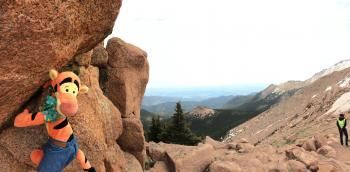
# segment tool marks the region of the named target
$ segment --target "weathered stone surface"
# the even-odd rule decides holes
[[[285,162],[273,161],[275,162],[271,162],[266,165],[267,167],[267,171],[270,172],[288,172],[288,168],[286,163]]]
[[[209,172],[241,172],[242,170],[238,164],[234,162],[224,161],[216,161],[212,163],[209,168]]]
[[[150,156],[152,160],[157,161],[164,161],[166,159],[166,155],[165,154],[166,150],[163,147],[156,143],[152,142],[148,143],[148,144],[146,148],[147,154],[148,155]]]
[[[287,163],[288,167],[288,171],[291,172],[306,172],[308,171],[305,165],[302,163],[298,161],[294,160],[289,160]]]
[[[143,169],[140,164],[138,160],[131,154],[127,152],[124,152],[124,156],[126,160],[126,165],[125,163],[126,168],[126,172],[143,172]]]
[[[329,161],[320,161],[318,165],[318,172],[334,172],[332,171],[336,172],[347,171],[349,170],[349,168],[344,166],[345,168],[342,167],[342,165],[340,165],[340,163],[335,160],[331,160]]]
[[[135,46],[127,43],[118,38],[113,38],[108,41],[106,49],[108,53],[108,80],[106,84],[106,94],[110,99],[118,108],[121,112],[123,117],[133,117],[140,118],[140,111],[141,103],[145,90],[148,81],[149,73],[149,67],[146,52]]]
[[[207,168],[213,160],[213,157],[214,149],[211,145],[205,144],[196,147],[194,146],[186,146],[174,145],[173,144],[172,149],[165,149],[167,150],[166,154],[168,158],[169,158],[167,163],[169,168],[170,168],[170,171],[183,172],[201,172]]]
[[[93,49],[93,51],[91,59],[91,64],[95,66],[101,67],[105,67],[107,66],[108,58],[108,53],[104,47],[103,42],[99,44]]]
[[[21,108],[30,98],[48,79],[47,72],[53,68],[58,69],[62,67],[76,55],[86,52],[94,47],[112,32],[113,26],[121,5],[121,0],[81,1],[55,1],[49,0],[35,1],[19,0],[15,1],[11,0],[1,0],[0,5],[0,77],[0,127],[3,127],[6,122],[12,123],[8,120],[22,110]]]
[[[327,139],[324,137],[318,134],[317,133],[314,137],[314,142],[316,149],[318,149],[326,145],[327,145]]]
[[[74,57],[74,61],[80,66],[83,66],[88,67],[90,65],[91,61],[91,59],[92,51],[89,51],[89,52],[81,54],[78,55]]]
[[[162,162],[166,163],[168,171],[185,172],[189,171],[198,172],[202,172],[205,168],[209,166],[214,159],[214,153],[215,149],[211,145],[207,144],[201,144],[197,146],[187,146],[171,144],[155,143],[152,142],[148,144],[147,149],[148,154],[151,158],[157,162]]]
[[[124,118],[123,121],[123,125],[124,131],[121,136],[118,140],[118,144],[122,147],[123,150],[131,152],[138,152],[143,151],[145,147],[144,142],[145,142],[144,138],[144,134],[142,124],[139,120],[131,118]]]
[[[148,82],[149,72],[149,67],[146,52],[135,46],[127,43],[118,38],[113,38],[108,41],[106,49],[108,53],[108,65],[105,72],[106,72],[107,78],[104,85],[105,94],[118,108],[122,112],[124,130],[123,134],[118,141],[122,149],[131,153],[139,160],[141,164],[145,164],[143,158],[145,153],[143,126],[140,119],[141,101],[142,101],[146,86]]]
[[[317,150],[315,144],[315,140],[314,139],[310,139],[305,142],[304,143],[302,146],[306,151],[316,151]]]
[[[230,147],[224,143],[217,141],[208,136],[207,135],[204,141],[205,144],[209,144],[211,145],[216,149],[227,149]]]
[[[2,132],[0,136],[0,151],[1,155],[0,162],[0,166],[6,171],[12,171],[16,172],[23,171],[27,171],[30,169],[34,169],[30,159],[30,154],[33,149],[41,148],[41,145],[45,143],[47,139],[46,131],[42,125],[38,127],[20,128],[16,128],[12,127]]]
[[[318,153],[324,156],[330,157],[334,157],[336,156],[336,152],[335,149],[329,146],[325,145],[326,146],[322,146],[319,150],[318,148],[317,153]]]
[[[154,167],[149,170],[145,171],[148,172],[170,172],[167,167],[165,162],[161,161],[159,161],[155,163]]]
[[[236,161],[238,163],[242,170],[247,171],[261,172],[265,172],[266,170],[266,169],[263,163],[259,160],[255,158],[253,158],[243,157]]]
[[[290,159],[294,159],[299,161],[303,163],[309,168],[309,167],[317,165],[318,161],[318,158],[314,155],[310,153],[305,151],[304,149],[298,147],[286,151],[286,156]]]
[[[253,151],[255,147],[253,147],[255,146],[249,143],[238,143],[236,146],[236,150],[241,153],[247,153]]]

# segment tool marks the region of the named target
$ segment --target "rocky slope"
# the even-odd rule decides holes
[[[241,139],[233,142],[227,143],[218,142],[208,137],[205,140],[205,141],[197,146],[185,146],[151,142],[147,146],[147,151],[153,166],[148,172],[236,172],[296,172],[345,172],[350,170],[349,156],[338,156],[350,152],[347,148],[341,147],[334,136],[328,135],[325,137],[318,135],[315,136],[297,145],[285,145],[279,148],[274,147],[270,145],[261,145],[255,146],[244,139]]]
[[[48,70],[54,68],[61,70],[72,70],[78,73],[83,83],[87,85],[90,89],[87,94],[78,96],[79,106],[79,111],[76,116],[69,118],[80,146],[85,152],[90,161],[98,172],[137,172],[143,170],[145,152],[143,128],[140,119],[140,106],[148,79],[148,68],[147,54],[142,50],[117,38],[113,38],[108,41],[107,50],[103,46],[102,41],[111,32],[121,4],[120,0],[103,0],[98,2],[92,1],[46,1],[0,1],[0,11],[4,12],[0,17],[0,54],[3,56],[0,61],[0,96],[0,161],[1,171],[19,172],[33,170],[35,165],[31,163],[29,156],[31,150],[39,147],[47,141],[47,135],[44,126],[21,128],[13,128],[13,119],[16,114],[27,107],[32,111],[38,111],[47,92],[42,86],[48,79]],[[67,167],[64,171],[82,171],[74,160],[71,165]]]
[[[254,143],[263,142],[267,142],[271,143],[277,140],[288,140],[289,137],[296,137],[299,135],[308,135],[305,133],[312,133],[322,129],[326,126],[333,128],[336,113],[327,113],[338,98],[349,91],[349,88],[345,86],[347,84],[342,84],[350,74],[350,69],[345,69],[345,70],[333,73],[323,77],[309,85],[300,89],[291,97],[281,102],[277,105],[244,124],[230,131],[229,135],[226,140],[228,141],[234,138],[238,138],[242,137],[249,138]],[[280,135],[284,135],[285,139],[281,139]],[[325,129],[327,133],[332,130]],[[273,139],[276,134],[278,139]],[[247,137],[253,135],[255,137]]]
[[[246,103],[251,101],[255,96],[255,93],[252,94],[239,96],[235,96],[231,99],[224,103],[225,104],[221,107],[224,109],[233,109],[238,107]]]

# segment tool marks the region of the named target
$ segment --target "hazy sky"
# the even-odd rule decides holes
[[[322,69],[332,65],[341,60],[350,59],[350,1],[327,0],[196,0],[124,0],[112,36],[116,36],[147,51],[150,64],[150,80],[149,87],[163,87],[172,86],[176,87],[197,86],[229,85],[279,83],[289,80],[302,80],[306,79]]]

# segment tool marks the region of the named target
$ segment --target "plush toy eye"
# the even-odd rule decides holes
[[[73,91],[73,94],[75,94],[75,91]]]
[[[68,93],[69,91],[69,89],[64,90]]]

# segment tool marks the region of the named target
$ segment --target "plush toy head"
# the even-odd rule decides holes
[[[80,93],[85,93],[88,91],[88,87],[83,85],[81,85],[80,80],[78,76],[72,72],[65,72],[59,73],[55,70],[50,70],[49,74],[51,81],[50,80],[50,85],[52,86],[57,102],[56,109],[59,114],[67,116],[72,116],[76,114],[78,109],[77,95]]]

